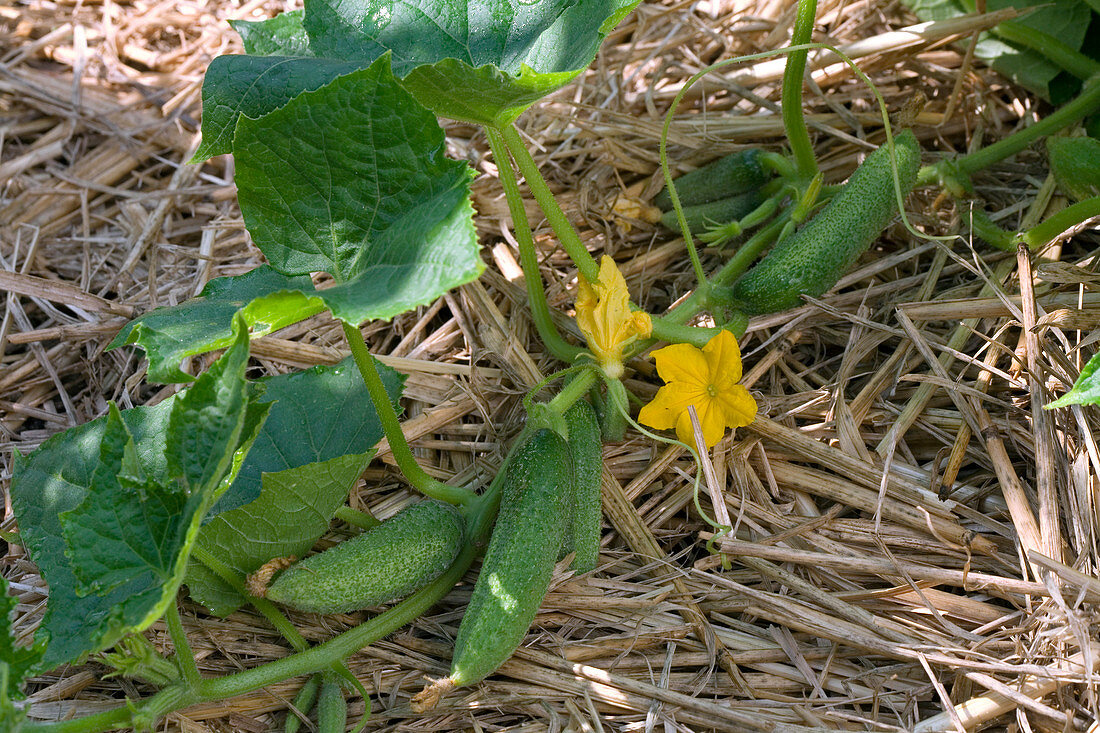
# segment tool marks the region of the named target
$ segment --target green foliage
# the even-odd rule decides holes
[[[107,349],[134,344],[144,349],[149,360],[148,378],[156,382],[189,382],[195,377],[179,370],[179,363],[185,358],[228,346],[232,339],[233,316],[239,313],[251,329],[252,337],[258,337],[305,319],[324,310],[324,303],[317,297],[309,276],[285,276],[268,265],[263,265],[243,275],[215,279],[206,284],[200,296],[175,306],[157,309],[132,321],[122,328]]]
[[[1055,81],[1062,69],[1039,52],[1018,47],[997,38],[992,32],[981,33],[975,52],[977,58],[987,63],[999,72],[1047,100],[1051,100],[1057,88]],[[989,0],[985,7],[990,11],[1013,7],[1031,11],[1016,20],[1019,25],[1047,33],[1075,50],[1081,50],[1092,16],[1089,5],[1081,0],[1055,0],[1051,2],[1038,2],[1034,0]],[[961,16],[974,10],[971,0],[902,0],[922,21],[939,20]]]
[[[1100,353],[1096,353],[1082,370],[1077,380],[1070,391],[1057,400],[1047,405],[1046,409],[1051,409],[1075,405],[1093,405],[1100,404]]]
[[[16,644],[12,627],[12,619],[17,603],[16,599],[8,593],[8,580],[0,575],[0,720],[14,720],[22,716],[21,712],[17,713],[11,700],[23,698],[21,687],[24,680],[31,676],[43,655],[45,643],[43,639],[37,638],[31,647],[20,646]]]
[[[382,434],[376,410],[372,408],[363,383],[350,358],[335,367],[316,367],[307,371],[264,379],[263,401],[272,403],[270,415],[230,491],[222,498],[215,510],[226,509],[208,522],[200,531],[197,544],[244,577],[273,557],[303,556],[328,528],[331,519],[370,460]],[[185,579],[192,597],[220,617],[231,613],[247,600],[202,564],[192,560]],[[396,403],[401,393],[403,376],[389,368],[378,365],[390,399]]]
[[[50,586],[50,601],[41,628],[49,642],[43,658],[45,669],[108,647],[126,634],[147,628],[174,598],[202,518],[232,481],[266,417],[268,406],[257,403],[243,376],[247,355],[247,334],[243,321],[238,320],[234,345],[190,389],[166,404],[122,412],[112,405],[107,416],[53,437],[28,459],[18,459],[12,481],[12,501],[24,544]]]
[[[337,77],[368,66],[387,53],[392,55],[394,72],[421,104],[442,116],[493,125],[509,123],[536,100],[568,83],[591,62],[601,41],[640,0],[559,0],[511,5],[482,0],[416,0],[412,2],[353,0],[307,0],[304,10],[259,23],[235,23],[249,56],[222,56],[212,62],[203,86],[203,142],[195,160],[234,151],[233,131],[241,114],[255,118],[277,109],[302,92],[317,89]]]
[[[258,119],[241,119],[234,142],[240,206],[252,238],[276,270],[293,276],[325,271],[337,280],[337,285],[315,293],[337,317],[355,326],[370,318],[388,318],[430,301],[450,289],[476,278],[482,270],[469,200],[469,182],[474,174],[467,165],[444,157],[445,137],[431,114],[421,108],[395,83],[385,58],[366,69],[339,78],[319,90],[300,95],[280,109]]]

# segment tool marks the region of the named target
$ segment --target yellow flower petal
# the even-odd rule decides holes
[[[753,422],[758,411],[758,405],[747,389],[740,385],[736,385],[734,389],[728,391],[720,391],[715,399],[716,404],[721,410],[724,416],[724,424],[732,428],[746,426]]]
[[[644,424],[657,429],[670,429],[676,426],[677,420],[681,414],[685,414],[688,406],[700,402],[707,397],[705,391],[694,385],[679,383],[670,383],[662,387],[652,401],[642,407],[639,413],[639,421]]]
[[[727,331],[720,331],[702,350],[688,344],[678,344],[663,348],[653,353],[659,374],[666,382],[651,402],[642,408],[638,418],[642,423],[658,429],[674,428],[680,441],[694,446],[694,432],[688,408],[693,406],[697,413],[704,442],[709,449],[721,440],[727,427],[734,428],[752,423],[757,410],[755,401],[746,389],[737,383],[742,373],[739,348],[735,337]]]
[[[741,355],[736,338],[730,331],[722,330],[709,341],[702,349],[702,353],[706,360],[709,371],[713,381],[717,381],[718,377],[727,378],[734,383],[738,382],[742,375]]]
[[[709,368],[704,354],[697,348],[689,344],[674,344],[657,350],[652,353],[659,374],[666,383],[681,382],[699,385],[703,390],[709,381]]]

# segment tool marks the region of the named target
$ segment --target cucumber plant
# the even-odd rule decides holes
[[[521,175],[564,250],[588,284],[597,282],[601,270],[562,211],[513,124],[524,110],[584,71],[603,39],[640,0],[525,2],[506,12],[487,0],[442,0],[444,21],[404,12],[399,1],[306,0],[304,9],[261,22],[235,22],[247,54],[214,59],[203,83],[203,142],[194,160],[231,152],[244,222],[268,263],[246,274],[214,280],[192,301],[146,313],[123,328],[110,347],[139,346],[149,359],[149,381],[191,385],[155,407],[109,408],[105,416],[56,436],[16,463],[11,492],[21,541],[51,587],[47,613],[31,648],[11,644],[7,601],[0,655],[0,712],[21,731],[47,733],[142,728],[187,705],[224,699],[293,677],[309,676],[298,703],[317,707],[321,730],[346,727],[345,658],[425,613],[461,580],[484,546],[490,547],[459,633],[449,685],[471,684],[492,673],[520,643],[543,597],[567,531],[577,571],[590,571],[598,562],[600,427],[584,398],[602,379],[609,432],[629,417],[627,388],[558,331],[551,317],[517,177]],[[471,167],[448,157],[438,116],[480,125],[487,135],[513,219],[533,322],[547,349],[578,372],[553,398],[534,407],[502,469],[483,492],[442,483],[420,467],[402,433],[397,407],[403,379],[371,357],[359,327],[367,320],[391,318],[477,278],[482,271],[470,198]],[[668,195],[700,285],[669,314],[651,316],[653,335],[631,344],[627,358],[656,340],[700,345],[718,330],[684,325],[707,309],[729,328],[743,332],[748,311],[794,303],[801,292],[820,293],[835,283],[853,255],[830,236],[813,242],[834,263],[796,288],[767,275],[804,234],[787,235],[829,190],[823,190],[801,109],[801,85],[817,3],[800,0],[783,86],[783,113],[792,155],[745,152],[732,165],[731,182],[696,199],[694,178],[682,182],[690,206],[749,195],[753,201],[724,216],[758,231],[712,275],[705,273],[671,177]],[[285,571],[260,598],[244,580],[275,558],[304,555],[316,543],[345,500],[384,436],[407,483],[429,499],[362,536]],[[159,693],[71,721],[24,721],[21,684],[33,675],[115,647],[107,661],[128,674],[161,682]],[[217,678],[200,676],[175,603],[183,585],[195,601],[223,616],[248,603],[265,616],[296,651],[284,659]],[[327,311],[340,322],[352,357],[335,367],[255,381],[245,378],[249,340]],[[907,132],[874,157],[875,186],[858,173],[835,198],[875,208],[878,230],[894,212],[883,200],[888,156],[892,184],[905,189],[918,150]],[[271,599],[322,613],[406,597],[322,644],[310,647]],[[347,587],[364,556],[396,583],[374,595]],[[132,640],[163,617],[176,651],[166,660]],[[200,375],[186,373],[180,362],[223,348],[225,353]],[[781,241],[755,276],[735,284],[757,255]],[[827,209],[802,230],[821,229],[836,216]],[[782,269],[801,279],[804,268],[791,260]],[[330,286],[314,287],[320,273]]]

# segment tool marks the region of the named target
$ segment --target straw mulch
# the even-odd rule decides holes
[[[947,246],[913,237],[898,224],[827,297],[786,313],[754,320],[743,342],[746,377],[762,409],[756,423],[721,441],[710,458],[701,504],[737,528],[709,553],[710,527],[695,510],[691,456],[634,434],[605,448],[604,539],[600,570],[584,577],[559,574],[523,647],[495,676],[418,716],[408,706],[426,676],[442,675],[470,585],[459,586],[426,617],[348,660],[373,697],[369,730],[678,731],[769,729],[963,730],[992,721],[996,730],[1083,730],[1096,719],[1098,565],[1096,409],[1041,410],[1077,376],[1097,322],[1092,230],[1026,260],[956,239]],[[196,139],[202,75],[214,55],[240,50],[226,19],[267,17],[287,8],[277,2],[27,2],[0,6],[0,290],[6,290],[0,326],[0,487],[7,488],[14,451],[30,452],[49,435],[102,414],[109,399],[125,406],[157,402],[175,389],[145,383],[141,352],[102,349],[128,317],[194,296],[209,279],[246,271],[259,262],[236,207],[231,158],[184,166]],[[682,242],[615,209],[620,193],[647,199],[659,188],[656,163],[661,118],[686,77],[711,61],[784,45],[794,13],[790,1],[714,0],[642,6],[616,31],[587,75],[521,119],[531,148],[593,252],[615,256],[640,304],[657,313],[693,285]],[[490,477],[523,419],[521,395],[560,366],[544,356],[528,317],[506,209],[484,138],[470,126],[450,125],[452,152],[482,172],[474,187],[487,274],[424,309],[363,327],[373,348],[409,374],[405,426],[423,464],[440,477],[462,483]],[[913,42],[885,41],[860,61],[895,111],[920,92],[931,100],[915,127],[928,157],[1000,138],[1045,108],[939,38]],[[681,171],[746,144],[782,148],[777,76],[766,67],[742,67],[711,76],[690,95],[671,133],[671,152]],[[842,180],[883,132],[867,90],[846,71],[830,68],[806,96],[819,155],[829,180]],[[289,648],[260,616],[243,610],[222,621],[183,599],[184,619],[204,674],[222,674],[286,655]],[[94,659],[32,680],[33,717],[54,720],[95,711],[152,690],[106,673]],[[1036,221],[1063,203],[1053,192],[1041,154],[1029,151],[977,178],[978,190],[1010,226]],[[173,715],[162,730],[261,731],[279,729],[299,679]],[[254,344],[255,376],[334,362],[345,353],[338,326],[318,317]],[[823,0],[818,17],[820,37],[836,44],[876,37],[916,21],[894,5]],[[19,546],[8,545],[2,568],[19,600],[17,627],[28,635],[42,615],[47,589]],[[410,496],[385,454],[352,494],[351,503],[388,516]],[[909,220],[930,234],[958,234],[965,211],[927,189],[909,197]],[[566,329],[576,274],[542,226],[543,276]],[[367,616],[292,616],[308,640],[319,641]],[[647,400],[661,382],[640,358],[627,386]],[[147,636],[167,650],[167,632],[157,624]],[[363,700],[352,700],[351,721],[364,713]],[[337,522],[326,542],[350,533]],[[8,504],[2,529],[16,529]]]

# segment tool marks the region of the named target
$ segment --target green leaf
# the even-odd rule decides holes
[[[291,276],[319,271],[329,272],[339,284],[316,293],[339,319],[356,325],[370,318],[388,318],[431,301],[448,290],[477,278],[482,269],[469,199],[470,167],[444,157],[445,138],[434,117],[395,82],[385,57],[368,68],[342,77],[318,90],[301,94],[286,106],[259,119],[241,118],[234,141],[240,206],[251,235],[274,268]]]
[[[233,55],[216,57],[207,69],[203,85],[202,141],[191,162],[199,162],[215,155],[233,152],[232,144],[235,127],[240,116],[259,117],[281,107],[304,91],[318,89],[331,81],[364,65],[339,60],[276,56]]]
[[[303,21],[313,52],[322,57],[349,59],[374,58],[387,50],[392,53],[394,72],[420,102],[442,116],[485,124],[508,124],[536,100],[566,84],[591,63],[603,38],[638,4],[638,0],[545,0],[538,2],[503,3],[496,0],[307,0]]]
[[[241,37],[246,53],[250,55],[267,56],[308,57],[313,55],[309,47],[309,39],[303,25],[303,10],[297,10],[282,13],[270,19],[262,21],[229,21],[230,25]]]
[[[992,11],[1010,7],[1031,11],[1019,18],[1014,22],[1048,33],[1076,50],[1081,49],[1091,18],[1090,7],[1080,0],[1057,0],[1038,2],[1034,0],[988,0],[987,9]],[[1062,70],[1037,52],[1018,48],[998,39],[987,32],[980,35],[975,51],[976,56],[1010,79],[1048,100],[1052,97],[1052,84]],[[948,19],[972,12],[971,3],[961,0],[902,0],[922,21]]]
[[[44,642],[38,638],[31,647],[16,646],[12,625],[12,618],[18,601],[8,593],[8,580],[0,575],[0,679],[0,708],[0,719],[7,719],[14,715],[14,708],[9,702],[14,699],[22,699],[24,696],[21,690],[22,683],[32,675],[44,651]]]
[[[120,411],[51,438],[28,459],[17,458],[10,492],[23,541],[50,587],[50,598],[41,628],[48,642],[42,663],[48,668],[110,646],[125,634],[145,628],[163,613],[182,579],[188,553],[202,517],[231,480],[256,436],[268,408],[247,399],[248,386],[243,377],[247,356],[247,333],[240,323],[235,344],[189,391],[155,407]],[[206,452],[201,456],[182,455],[183,445]],[[236,412],[234,420],[225,418],[228,411]]]
[[[244,577],[274,557],[303,556],[328,528],[333,514],[347,500],[347,495],[373,455],[373,448],[382,437],[381,426],[354,362],[349,358],[334,367],[317,367],[308,371],[265,379],[264,401],[273,400],[272,410],[235,483],[218,506],[239,506],[216,516],[200,530],[197,544]],[[193,598],[221,617],[233,612],[244,601],[231,587],[193,559],[185,580]],[[403,377],[393,369],[376,364],[395,407],[402,391]]]
[[[1087,404],[1091,405],[1100,404],[1100,351],[1090,359],[1083,369],[1071,390],[1057,400],[1046,405],[1046,409],[1051,409],[1075,405]]]
[[[259,337],[310,317],[324,310],[324,304],[318,297],[308,276],[290,277],[277,272],[268,265],[263,265],[243,275],[216,279],[209,282],[199,296],[176,306],[157,309],[128,323],[108,345],[108,350],[133,343],[144,349],[149,360],[148,380],[162,383],[192,381],[194,377],[180,370],[179,365],[184,358],[226,347],[232,342],[232,326],[234,315],[240,313],[251,330],[252,337]]]
[[[233,151],[233,131],[241,114],[256,118],[282,106],[302,92],[316,89],[338,76],[372,64],[390,50],[395,73],[420,103],[442,116],[484,124],[507,124],[540,98],[565,85],[591,63],[602,40],[641,0],[550,0],[509,4],[488,0],[306,0],[304,14],[294,11],[260,23],[235,22],[250,56],[222,56],[212,61],[203,84],[203,141],[193,161]]]

